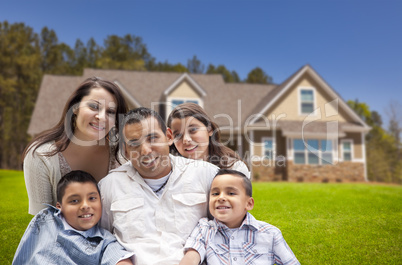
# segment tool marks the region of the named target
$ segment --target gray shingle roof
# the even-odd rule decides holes
[[[183,75],[183,73],[115,70],[85,69],[82,77],[72,76],[63,76],[45,75],[43,78],[36,104],[29,127],[28,133],[32,135],[36,134],[55,125],[60,117],[65,103],[70,95],[82,81],[89,77],[97,76],[110,81],[118,82],[132,97],[134,101],[145,107],[151,107],[153,102],[165,101],[163,93]],[[274,99],[294,78],[305,66],[303,66],[280,85],[268,84],[225,83],[221,75],[217,74],[187,74],[206,94],[204,100],[204,108],[211,117],[215,117],[215,120],[219,126],[240,126],[253,114],[260,113],[268,103]]]

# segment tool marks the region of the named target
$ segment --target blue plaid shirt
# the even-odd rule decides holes
[[[14,257],[13,264],[28,264],[33,265],[56,264],[115,264],[121,260],[131,257],[133,253],[127,251],[119,244],[111,233],[97,225],[86,231],[79,231],[72,228],[66,223],[66,227],[60,215],[60,210],[50,205],[49,207],[42,210],[32,219],[25,232],[21,240]]]
[[[256,220],[249,212],[246,217],[241,226],[237,229],[230,229],[222,223],[214,219],[209,221],[207,218],[202,218],[186,242],[185,249],[187,250],[191,248],[196,250],[201,255],[201,262],[205,260],[209,264],[249,264],[257,265],[260,264],[280,264],[291,265],[300,264],[283,237],[281,231],[276,227],[264,222]]]

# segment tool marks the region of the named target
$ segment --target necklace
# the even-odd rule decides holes
[[[152,190],[155,192],[153,193],[157,193],[162,190],[167,183],[169,179],[169,177],[162,185],[161,187],[156,190]]]

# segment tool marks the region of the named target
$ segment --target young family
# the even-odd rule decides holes
[[[235,152],[220,143],[219,128],[197,104],[187,103],[177,106],[170,115],[166,125],[157,112],[146,108],[138,108],[127,112],[127,106],[121,93],[114,83],[98,78],[89,78],[80,85],[67,102],[60,120],[55,127],[40,134],[30,143],[24,152],[24,174],[29,200],[29,213],[35,215],[22,238],[12,264],[199,264],[203,262],[207,264],[300,264],[276,227],[257,220],[248,212],[254,206],[248,169]],[[206,218],[208,208],[213,220]]]

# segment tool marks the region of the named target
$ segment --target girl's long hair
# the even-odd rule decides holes
[[[96,77],[91,77],[82,82],[66,102],[63,112],[58,123],[53,128],[43,131],[30,142],[25,149],[22,156],[22,161],[23,161],[28,152],[33,148],[33,152],[42,145],[51,141],[55,141],[55,149],[44,154],[47,156],[52,156],[60,152],[63,152],[69,145],[71,140],[70,140],[75,129],[74,124],[75,115],[73,115],[73,108],[81,102],[82,98],[90,94],[91,90],[95,88],[102,88],[112,94],[116,101],[117,105],[115,123],[116,131],[119,130],[119,114],[124,114],[127,112],[128,108],[124,98],[117,85],[109,81]],[[120,163],[118,156],[119,146],[118,143],[114,149],[114,155],[117,161]],[[106,137],[109,138],[111,130]],[[118,135],[118,131],[117,131],[116,135]]]
[[[220,140],[220,130],[217,124],[211,120],[207,114],[202,107],[197,104],[193,103],[184,103],[175,107],[168,117],[167,124],[168,127],[171,127],[171,123],[174,118],[183,119],[187,117],[194,117],[198,120],[205,125],[208,130],[213,132],[212,136],[209,137],[208,153],[208,157],[207,161],[221,168],[226,169],[232,167],[235,162],[241,160],[240,156],[234,151],[230,148],[223,145]],[[180,154],[173,143],[170,148],[171,152],[176,155],[180,155]]]

